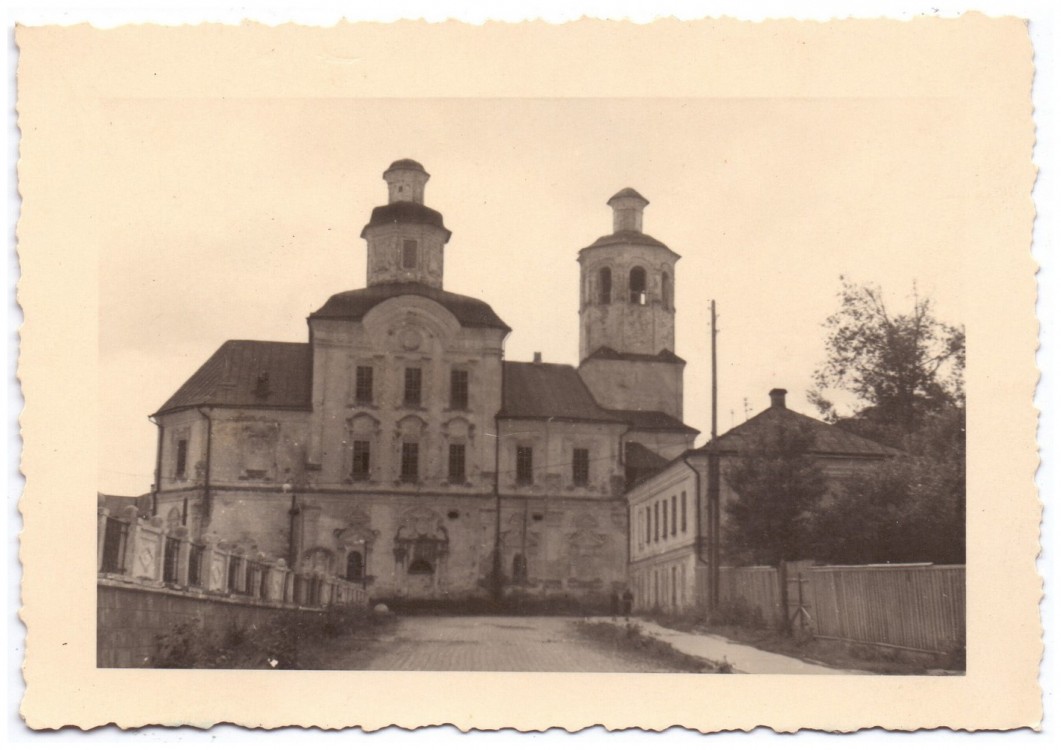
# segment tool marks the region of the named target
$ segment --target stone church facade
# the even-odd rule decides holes
[[[417,161],[399,160],[384,172],[389,202],[374,209],[361,235],[366,242],[367,287],[335,294],[309,317],[307,343],[229,340],[152,416],[159,428],[154,510],[170,526],[186,526],[193,538],[214,537],[286,562],[298,571],[335,574],[362,583],[373,597],[443,598],[484,594],[494,579],[496,547],[504,584],[534,594],[598,595],[627,586],[627,485],[691,448],[696,431],[682,423],[682,361],[674,352],[674,292],[676,253],[641,231],[645,199],[629,188],[612,197],[613,231],[581,250],[580,366],[504,360],[504,341],[510,330],[487,303],[444,290],[445,246],[451,236],[440,213],[423,204],[428,174]]]

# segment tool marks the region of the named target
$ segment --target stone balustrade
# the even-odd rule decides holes
[[[367,593],[362,585],[333,576],[312,572],[302,573],[291,570],[285,560],[272,558],[251,547],[207,536],[197,542],[190,538],[189,530],[182,526],[166,528],[161,517],[141,519],[135,506],[130,506],[116,514],[103,507],[98,508],[98,577],[102,580],[113,580],[128,584],[234,598],[244,602],[316,608],[342,604],[367,604]]]

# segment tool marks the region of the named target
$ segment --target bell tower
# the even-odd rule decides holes
[[[388,186],[388,204],[373,209],[369,223],[364,228],[360,236],[367,241],[367,284],[371,286],[388,283],[417,283],[436,288],[443,287],[444,247],[452,234],[445,227],[440,213],[424,205],[424,189],[430,176],[421,164],[410,159],[402,159],[392,163],[382,175]]]
[[[613,212],[611,234],[601,237],[579,252],[578,259],[581,268],[580,303],[580,372],[600,404],[608,408],[662,411],[681,419],[683,362],[674,352],[674,309],[675,266],[680,256],[658,240],[643,233],[643,212],[649,201],[628,186],[607,201]]]

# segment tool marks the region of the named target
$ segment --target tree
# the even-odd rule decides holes
[[[724,470],[725,479],[737,496],[727,507],[730,523],[726,524],[727,533],[726,544],[732,550],[739,550],[744,563],[778,566],[785,561],[806,557],[810,514],[825,492],[826,482],[823,472],[809,454],[814,437],[807,428],[787,423],[773,423],[745,437],[739,454]]]
[[[954,563],[964,561],[965,489],[965,402],[964,398],[965,330],[936,319],[930,299],[919,297],[915,286],[911,311],[895,315],[886,308],[880,288],[842,280],[841,309],[826,320],[828,361],[815,373],[816,390],[808,394],[829,422],[903,451],[902,455],[839,485],[839,494],[816,509],[808,523],[813,529],[813,553],[820,562],[859,564],[863,563],[914,562]],[[827,388],[846,389],[854,398],[856,407],[852,415],[841,417],[833,404],[821,395]]]
[[[912,310],[896,314],[889,310],[879,286],[857,284],[841,277],[840,309],[825,321],[827,361],[815,372],[815,388],[808,395],[828,421],[841,422],[837,406],[823,395],[826,390],[837,389],[849,392],[855,399],[854,414],[843,420],[845,427],[894,445],[920,428],[927,416],[947,407],[964,407],[965,334],[963,327],[946,324],[934,317],[932,300],[919,294],[914,286]]]

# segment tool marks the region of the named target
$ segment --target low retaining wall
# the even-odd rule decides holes
[[[198,620],[208,628],[223,630],[231,625],[242,626],[263,625],[280,610],[313,609],[285,603],[226,597],[208,593],[147,587],[115,580],[99,579],[97,586],[97,667],[104,668],[146,667],[154,650],[156,637],[168,633],[179,623]]]

